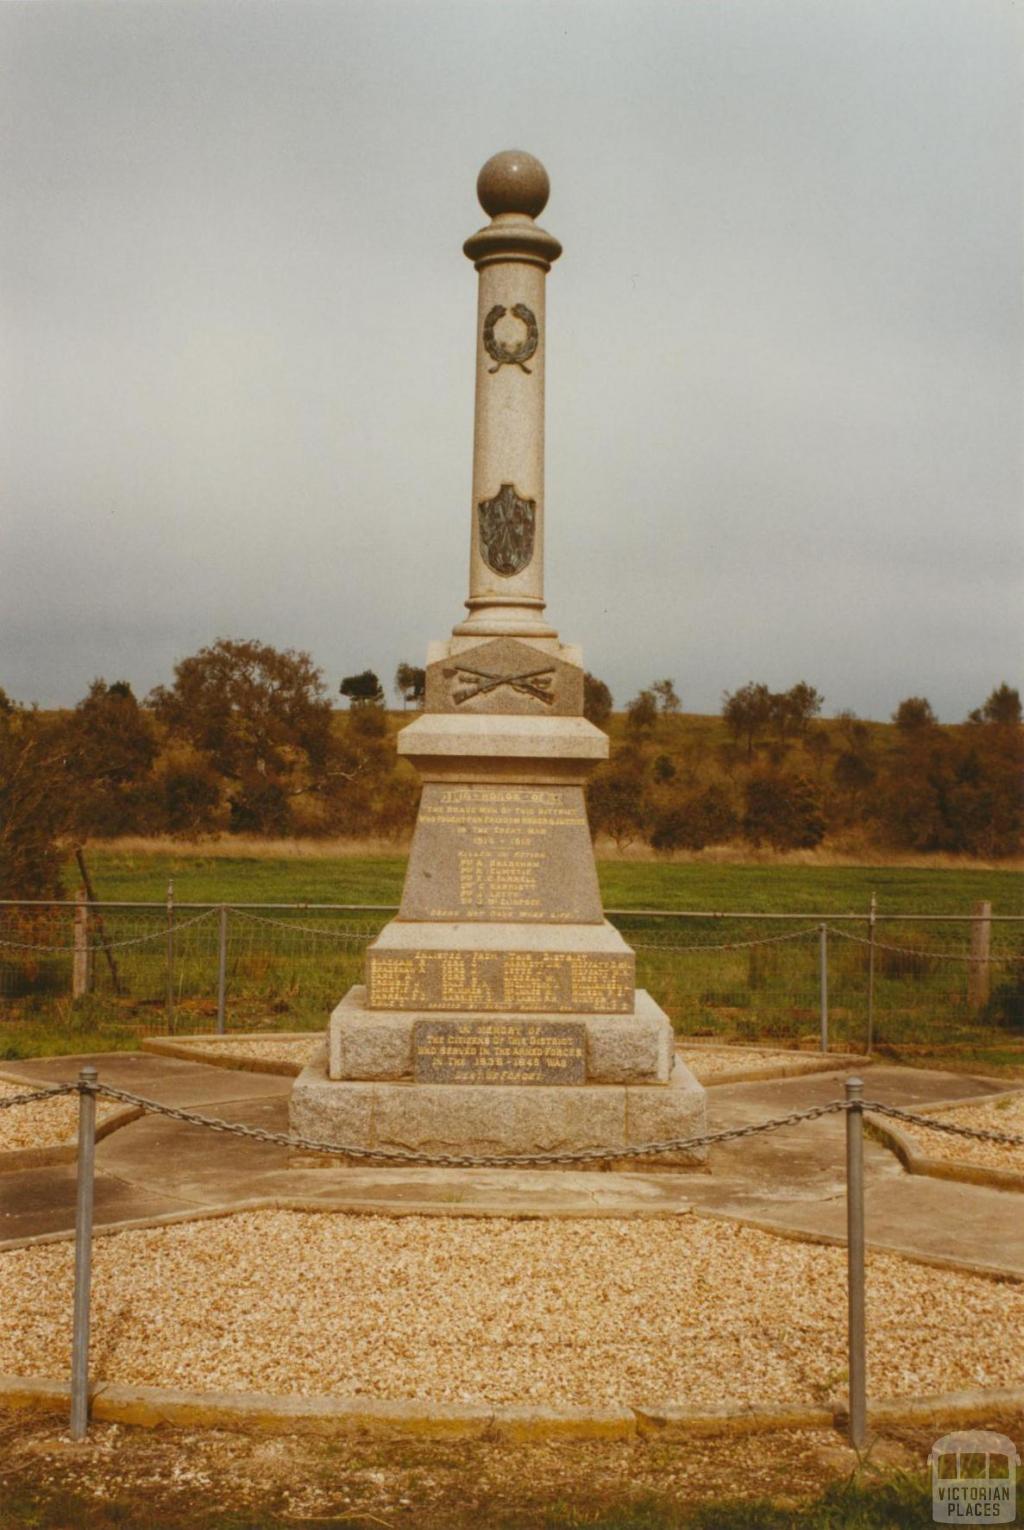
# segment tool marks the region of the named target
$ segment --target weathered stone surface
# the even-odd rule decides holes
[[[609,737],[583,717],[424,713],[405,726],[396,738],[397,753],[410,759],[428,780],[437,761],[456,762],[459,768],[476,761],[487,761],[495,771],[514,760],[518,770],[527,762],[549,766],[576,765],[581,779],[600,761],[609,757]]]
[[[601,923],[602,910],[582,786],[576,785],[429,783],[424,786],[404,887],[400,916],[404,920]]]
[[[561,716],[581,716],[583,707],[583,670],[559,656],[513,638],[497,638],[428,664],[426,672],[425,710],[432,713],[486,713]]]
[[[291,1129],[300,1135],[344,1146],[507,1155],[593,1148],[621,1149],[623,1162],[630,1160],[630,1149],[647,1143],[699,1135],[705,1127],[704,1091],[678,1061],[669,1083],[647,1085],[589,1084],[568,1086],[428,1084],[405,1082],[330,1081],[323,1056],[296,1079],[290,1107]],[[703,1163],[707,1153],[701,1150],[648,1160],[652,1168]]]
[[[336,1083],[327,1078],[326,1056],[322,1055],[304,1069],[295,1082],[289,1099],[289,1128],[292,1133],[311,1140],[371,1147],[373,1127],[373,1085],[358,1082]]]
[[[586,1083],[587,1076],[586,1027],[581,1023],[562,1020],[485,1019],[460,1017],[449,1019],[416,1020],[413,1032],[413,1072],[416,1083],[471,1083],[562,1086]]]
[[[706,1128],[706,1092],[680,1060],[676,1059],[667,1085],[627,1089],[627,1143],[632,1146],[691,1137],[702,1134]],[[703,1148],[679,1155],[660,1155],[651,1163],[706,1162],[707,1150]]]
[[[617,1016],[594,1016],[587,1020],[588,1078],[609,1082],[668,1082],[674,1051],[674,1038],[670,1020],[645,990],[637,990],[634,1014],[627,1019]]]
[[[568,1016],[543,1015],[545,1027],[582,1025],[586,1035],[586,1081],[593,1083],[664,1083],[669,1078],[674,1052],[674,1039],[668,1019],[645,990],[637,990],[632,1014],[611,1016],[591,1013]],[[365,987],[353,987],[332,1014],[329,1029],[330,1078],[335,1079],[370,1079],[395,1080],[412,1077],[414,1026],[430,1017],[428,1012],[367,1010]],[[532,1017],[503,1012],[467,1013],[456,1018],[469,1022],[488,1020],[528,1031],[535,1023]]]
[[[412,1065],[412,1017],[368,1010],[365,1003],[366,988],[359,986],[351,989],[332,1014],[329,1026],[329,1074],[332,1079],[364,1079],[400,1077],[410,1073]]]
[[[421,1084],[380,1084],[376,1088],[374,1126],[378,1146],[428,1151],[508,1154],[615,1145],[625,1141],[625,1090],[620,1086],[585,1085],[564,1087]]]

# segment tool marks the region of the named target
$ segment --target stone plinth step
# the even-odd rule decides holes
[[[451,1012],[499,1011],[526,1014],[565,1013],[632,1014],[634,1003],[635,956],[616,929],[605,920],[589,924],[437,923],[397,919],[387,925],[366,952],[367,1004],[370,1009]]]
[[[365,987],[353,987],[333,1012],[329,1027],[329,1075],[332,1080],[436,1081],[443,1072],[446,1082],[509,1082],[554,1084],[561,1077],[565,1083],[666,1083],[670,1075],[674,1040],[670,1020],[645,990],[637,991],[630,1015],[596,1014],[525,1016],[521,1014],[467,1011],[440,1016],[435,1012],[368,1010]]]
[[[296,1081],[290,1100],[290,1128],[303,1138],[345,1146],[434,1153],[502,1155],[621,1148],[622,1162],[629,1161],[633,1150],[649,1143],[699,1136],[705,1129],[705,1092],[685,1066],[677,1060],[667,1081],[659,1084],[518,1085],[337,1081],[328,1078],[325,1054],[305,1069]],[[706,1149],[688,1153],[660,1155],[650,1161],[650,1168],[704,1164]]]

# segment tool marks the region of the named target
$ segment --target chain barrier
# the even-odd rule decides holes
[[[690,1151],[717,1143],[738,1140],[845,1110],[845,1102],[835,1101],[762,1122],[690,1138],[610,1148],[579,1149],[545,1154],[488,1155],[425,1153],[399,1149],[372,1149],[328,1143],[234,1123],[161,1104],[120,1089],[100,1084],[78,1084],[71,1086],[75,1090],[142,1107],[144,1111],[182,1122],[282,1147],[363,1160],[450,1167],[496,1167],[610,1161]]]
[[[968,962],[979,966],[995,963],[1024,963],[1024,953],[1017,955],[988,955],[977,957],[964,952],[943,951],[926,948],[906,948],[857,936],[847,931],[828,925],[829,935],[866,947],[872,946],[877,951],[882,951],[920,958]]]
[[[201,922],[212,920],[218,913],[218,909],[210,909],[169,926],[163,926],[146,935],[84,946],[31,943],[0,938],[0,948],[56,954],[91,953],[130,948],[166,938],[168,933],[177,934]],[[957,961],[982,965],[1007,963],[1014,964],[1024,963],[1024,953],[975,957],[967,952],[902,946],[858,936],[845,929],[827,925],[830,936],[880,951],[923,959]],[[820,925],[803,929],[749,940],[714,943],[633,941],[634,950],[696,952],[735,951],[802,940],[820,935]],[[375,932],[367,927],[343,927],[330,930],[302,923],[254,914],[249,910],[224,905],[232,917],[256,924],[335,941],[369,941]]]
[[[819,935],[819,926],[813,926],[801,930],[751,940],[726,942],[717,944],[701,943],[678,944],[630,942],[634,950],[693,952],[728,951],[745,949],[757,946],[773,945]]]
[[[227,1121],[177,1108],[104,1084],[86,1085],[79,1082],[56,1085],[28,1093],[0,1098],[0,1109],[70,1094],[90,1094],[141,1107],[147,1113],[268,1144],[336,1156],[400,1163],[455,1167],[497,1167],[609,1161],[626,1158],[639,1158],[688,1151],[742,1139],[849,1110],[847,1101],[834,1101],[764,1121],[695,1137],[611,1148],[578,1149],[564,1152],[506,1155],[431,1154],[399,1149],[372,1149],[334,1144]],[[1024,1135],[959,1125],[866,1099],[859,1105],[863,1110],[950,1135],[1008,1146],[1024,1146]]]
[[[15,1106],[29,1104],[40,1100],[49,1099],[81,1092],[81,1088],[78,1083],[57,1085],[30,1092],[9,1096],[0,1096],[0,1110]]]
[[[374,938],[376,931],[363,927],[344,927],[334,930],[328,930],[291,921],[278,919],[254,914],[247,910],[237,909],[228,905],[227,910],[234,917],[256,924],[283,929],[291,932],[306,933],[326,939],[335,940],[359,940],[365,942]]]
[[[18,942],[0,939],[0,947],[11,949],[52,953],[88,954],[123,949],[144,944],[156,940],[166,940],[169,934],[175,935],[196,924],[213,918],[217,910],[208,910],[189,919],[164,925],[149,934],[118,941],[109,941],[96,945],[46,945]]]
[[[940,1121],[934,1117],[924,1116],[880,1103],[864,1101],[864,1109],[885,1116],[949,1135],[960,1136],[975,1140],[1010,1146],[1024,1146],[1024,1135],[1000,1132],[987,1129],[966,1127],[954,1123]]]

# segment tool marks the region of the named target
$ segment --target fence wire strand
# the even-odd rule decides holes
[[[210,909],[187,920],[171,922],[148,934],[117,941],[105,940],[95,945],[86,944],[56,945],[16,942],[0,938],[0,947],[17,950],[38,952],[44,954],[75,954],[90,955],[142,945],[155,940],[166,940],[170,934],[175,936],[195,925],[212,919],[215,911]]]

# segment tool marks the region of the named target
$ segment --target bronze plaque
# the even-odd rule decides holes
[[[571,1013],[631,1013],[634,1005],[634,954],[508,951],[391,951],[369,948],[366,958],[367,1005],[372,1009],[454,1011],[502,1011],[514,1014]]]
[[[503,483],[497,495],[478,504],[478,520],[480,556],[493,572],[502,577],[511,577],[523,571],[533,559],[536,516],[536,501],[519,497],[512,483]]]
[[[586,1081],[586,1029],[582,1023],[532,1022],[481,1019],[477,1020],[430,1020],[415,1022],[413,1039],[414,1077],[418,1083],[579,1085]]]

